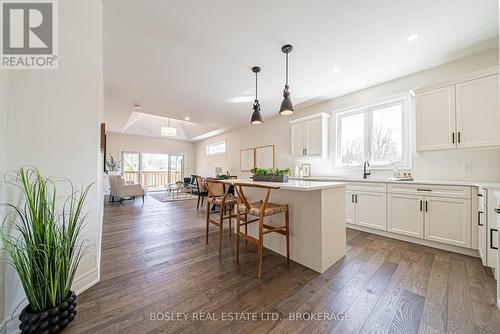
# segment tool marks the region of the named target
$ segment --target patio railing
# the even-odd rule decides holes
[[[142,173],[141,184],[149,190],[156,190],[165,189],[165,186],[171,183],[174,183],[178,181],[182,181],[182,172],[177,172],[155,171],[144,171]],[[124,181],[128,182],[139,183],[140,172],[130,172],[126,171],[122,173]]]

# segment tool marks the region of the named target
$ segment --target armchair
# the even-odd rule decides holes
[[[109,180],[111,191],[111,196],[114,198],[118,198],[121,204],[124,198],[133,197],[134,199],[138,196],[142,196],[143,203],[144,199],[145,192],[140,184],[125,184],[122,179],[120,175],[110,175]]]

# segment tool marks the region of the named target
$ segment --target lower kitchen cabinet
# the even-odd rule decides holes
[[[355,210],[354,205],[355,207],[354,196],[354,192],[346,190],[346,196],[345,217],[345,222],[348,224],[354,224],[355,222]]]
[[[424,236],[423,230],[424,224],[424,197],[416,195],[394,194],[389,194],[388,201],[388,231],[391,232],[410,236],[418,238],[423,238]]]
[[[346,191],[346,223],[387,231],[386,195],[386,193],[378,192],[354,192]]]
[[[471,249],[477,249],[482,246],[480,251],[485,251],[487,241],[486,226],[482,226],[478,223],[484,224],[484,217],[476,223],[476,216],[474,218],[475,230],[473,230],[471,187],[465,186],[455,186],[415,184],[391,184],[387,187],[379,183],[364,183],[360,182],[346,185],[346,223],[352,225],[394,233],[394,237],[401,235],[424,240]],[[473,214],[481,218],[475,205]],[[476,191],[474,199],[479,197]],[[472,242],[473,237],[479,240]]]
[[[425,239],[457,246],[466,247],[470,247],[471,243],[471,238],[470,234],[471,230],[471,204],[469,199],[432,197],[430,196],[424,196],[424,213],[425,211],[424,223]]]

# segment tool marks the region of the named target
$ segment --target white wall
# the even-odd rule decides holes
[[[6,169],[13,170],[23,165],[37,165],[45,176],[66,177],[76,180],[85,185],[98,182],[89,195],[86,208],[90,213],[85,230],[84,238],[89,240],[90,249],[80,265],[73,288],[80,291],[98,279],[98,271],[100,232],[102,220],[102,172],[102,162],[99,149],[99,129],[102,118],[102,100],[103,88],[102,65],[102,2],[98,0],[75,1],[59,1],[59,70],[30,70],[10,72],[7,134],[8,144]],[[6,274],[5,315],[17,317],[19,309],[13,314],[15,307],[25,298],[16,273],[9,269]]]
[[[271,144],[275,144],[277,149],[276,160],[277,167],[282,168],[288,167],[293,170],[295,162],[291,154],[291,133],[289,120],[321,112],[330,112],[352,106],[369,103],[375,100],[408,92],[410,89],[441,81],[463,74],[498,64],[498,49],[496,49],[468,58],[407,76],[318,104],[314,106],[298,110],[292,117],[277,117],[265,120],[264,124],[260,126],[254,126],[250,125],[198,142],[196,148],[197,173],[204,175],[212,175],[216,166],[222,167],[234,174],[249,177],[249,173],[240,172],[239,161],[239,151],[244,148]],[[500,149],[460,151],[448,151],[416,153],[413,143],[413,173],[416,178],[433,180],[437,179],[458,180],[483,180],[500,181]],[[330,159],[307,160],[312,164],[312,176],[362,176],[360,171],[334,169],[330,153]],[[206,144],[226,139],[227,143],[227,155],[207,157],[205,153]],[[372,172],[372,178],[392,176],[392,172],[388,170],[377,170]],[[472,172],[469,176],[463,173],[463,163],[472,163]],[[249,105],[248,117],[250,121],[251,114]]]
[[[175,140],[151,137],[147,137],[134,135],[129,135],[117,133],[107,133],[107,153],[112,154],[115,160],[121,160],[121,152],[126,151],[161,154],[180,154],[185,156],[185,170],[184,174],[187,176],[195,172],[195,144],[187,141]]]
[[[8,98],[9,72],[5,71],[0,71],[0,180],[7,166],[7,120]],[[5,318],[5,255],[3,252],[0,240],[0,333],[1,333]],[[6,196],[5,189],[0,186],[0,203],[3,202]],[[4,208],[0,206],[0,223]]]

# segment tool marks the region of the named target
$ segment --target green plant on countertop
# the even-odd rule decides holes
[[[267,168],[260,168],[254,167],[251,171],[253,175],[262,176],[275,176],[290,175],[291,171],[289,168],[281,169],[275,168],[277,169]]]

